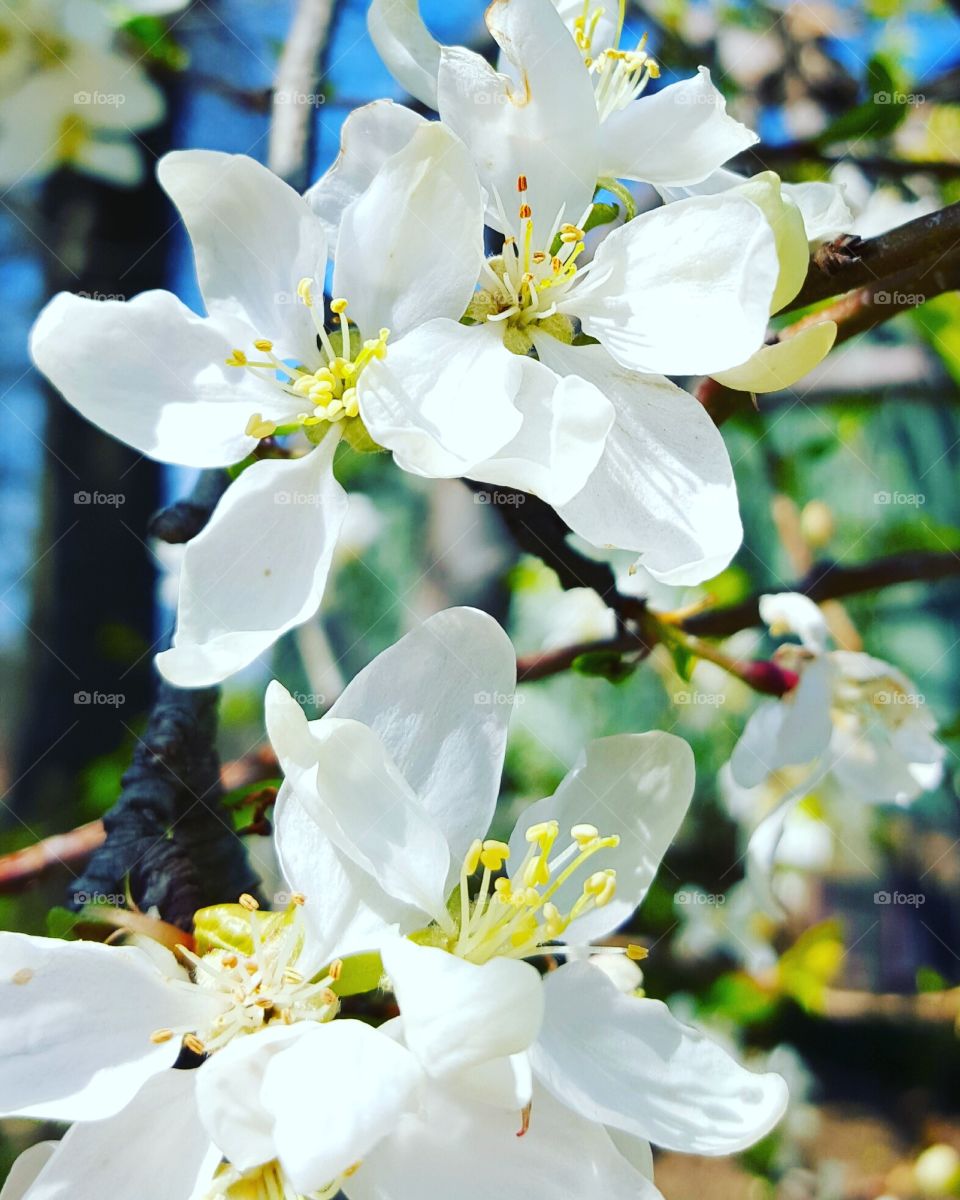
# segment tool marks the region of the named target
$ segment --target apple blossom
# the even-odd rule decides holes
[[[748,863],[768,901],[770,897],[767,882],[786,819],[795,804],[829,776],[841,789],[868,803],[908,804],[941,781],[945,749],[935,738],[936,723],[912,682],[892,665],[863,653],[828,648],[829,634],[822,613],[809,598],[796,592],[762,596],[759,613],[774,635],[797,634],[801,643],[783,643],[774,660],[800,677],[795,687],[780,699],[764,699],[750,717],[729,761],[732,777],[741,787],[754,788],[785,768],[798,768],[789,772],[789,786],[778,805],[758,825],[750,840]]]
[[[659,75],[659,65],[645,51],[645,38],[633,49],[620,48],[624,5],[615,21],[593,0],[496,0],[485,12],[486,25],[501,51],[499,72],[472,50],[437,44],[422,21],[417,0],[374,0],[367,16],[371,37],[395,78],[417,99],[440,112],[441,119],[459,134],[474,153],[484,187],[507,197],[512,163],[523,153],[534,208],[550,219],[566,198],[570,220],[591,201],[598,179],[630,179],[666,186],[696,183],[758,140],[756,135],[725,113],[725,101],[703,67],[695,77],[669,85],[650,97],[641,96],[650,78]]]
[[[531,183],[519,158],[514,164],[518,209],[510,216],[498,196],[499,225],[509,231],[502,252],[485,260],[478,288],[467,309],[468,332],[474,339],[499,337],[504,347],[520,356],[534,352],[556,380],[578,378],[591,384],[613,404],[614,420],[598,463],[583,487],[565,501],[551,500],[569,526],[594,546],[615,546],[642,554],[642,565],[659,580],[678,583],[698,583],[726,567],[742,537],[732,472],[722,439],[698,402],[662,376],[705,373],[736,365],[761,347],[778,272],[775,241],[763,207],[750,196],[704,198],[644,215],[606,235],[589,264],[580,265],[589,213],[569,208],[577,199],[577,182],[558,177],[556,195],[563,193],[561,213],[544,226],[530,201]],[[338,230],[349,205],[425,125],[422,119],[389,102],[377,102],[353,112],[345,124],[340,158],[306,196],[329,234]],[[424,389],[434,386],[428,375],[439,325],[425,325],[389,353],[424,364],[414,375]],[[578,329],[599,340],[599,345],[573,344]],[[418,470],[410,456],[394,453],[403,468]],[[507,482],[488,465],[487,482]],[[577,212],[575,223],[561,219],[567,210]]]
[[[159,945],[118,947],[0,933],[0,1047],[5,1063],[0,1098],[2,1114],[75,1122],[50,1156],[30,1159],[37,1172],[24,1197],[96,1197],[126,1191],[142,1198],[223,1196],[242,1179],[247,1197],[333,1196],[342,1178],[415,1101],[422,1074],[412,1055],[393,1039],[356,1020],[336,1017],[342,960],[308,976],[301,968],[313,955],[298,896],[284,913],[260,913],[253,898],[197,913],[197,953],[179,945],[176,956]],[[320,1112],[331,1080],[336,1084],[337,1103],[306,1136],[302,1114]],[[172,1070],[184,1053],[204,1057],[193,1069]]]
[[[667,733],[619,735],[591,743],[553,795],[524,809],[508,842],[489,838],[515,682],[515,659],[509,639],[491,618],[473,609],[452,609],[429,619],[359,673],[325,717],[311,723],[278,682],[267,690],[267,727],[286,778],[276,808],[278,851],[289,883],[323,898],[311,914],[326,938],[323,956],[378,947],[401,1010],[397,1033],[433,1083],[462,1103],[523,1112],[522,1129],[536,1126],[541,1088],[580,1117],[627,1136],[690,1152],[722,1154],[748,1146],[777,1122],[786,1101],[777,1076],[752,1076],[696,1031],[676,1022],[661,1002],[629,996],[587,961],[571,961],[543,978],[528,959],[580,957],[589,945],[618,928],[643,900],[694,790],[692,754],[683,741]]]
[[[296,458],[275,457],[271,449],[241,473],[184,556],[177,636],[157,663],[170,682],[191,687],[220,680],[254,659],[282,633],[309,618],[318,608],[347,500],[331,469],[340,438],[360,449],[389,446],[400,465],[427,476],[468,476],[517,486],[560,504],[579,491],[599,459],[613,412],[595,386],[579,378],[560,379],[538,363],[505,352],[496,330],[474,330],[457,323],[473,294],[483,255],[480,191],[464,149],[441,125],[422,128],[345,211],[334,268],[334,330],[327,331],[317,302],[328,253],[323,230],[302,198],[251,158],[199,151],[170,154],[160,164],[160,178],[191,231],[209,317],[199,318],[167,292],[148,292],[129,302],[96,302],[61,293],[43,311],[31,335],[34,360],[71,403],[89,418],[152,458],[181,465],[216,467],[240,462],[274,435],[298,434],[310,451]],[[424,324],[425,338],[411,345],[410,334]]]
[[[0,27],[0,186],[7,188],[23,181],[40,178],[62,164],[122,185],[136,184],[143,175],[142,155],[129,136],[158,123],[165,112],[162,93],[139,65],[113,48],[114,29],[105,5],[83,0],[11,0]]]

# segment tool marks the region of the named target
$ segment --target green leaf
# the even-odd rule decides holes
[[[879,57],[875,57],[868,63],[865,86],[868,98],[862,103],[839,115],[815,140],[817,145],[822,147],[837,141],[846,141],[864,138],[879,138],[888,136],[903,122],[911,108],[906,101],[907,94],[901,85],[894,77],[887,63]]]
[[[960,296],[955,291],[935,297],[924,303],[920,312],[914,311],[910,314],[914,327],[938,354],[955,382],[960,383]]]

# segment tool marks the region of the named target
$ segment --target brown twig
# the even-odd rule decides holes
[[[889,556],[854,566],[844,566],[826,560],[815,563],[805,577],[780,589],[801,592],[819,603],[909,582],[929,582],[960,575],[960,554],[916,551]],[[649,634],[642,640],[638,634],[626,630],[615,638],[582,643],[521,657],[518,661],[518,677],[521,682],[534,682],[565,671],[582,655],[597,653],[649,653],[653,640]],[[676,622],[676,627],[685,634],[697,637],[727,637],[743,629],[760,624],[759,605],[760,592],[737,604],[698,612]],[[753,674],[748,668],[739,675],[760,691],[775,693],[775,689],[760,670]]]
[[[828,298],[906,271],[915,271],[915,279],[919,281],[945,256],[955,254],[960,246],[960,203],[955,203],[933,213],[924,215],[876,237],[861,241],[856,248],[856,255],[828,271],[818,264],[815,256],[810,266],[804,286],[795,298],[783,311],[792,312]],[[925,290],[918,282],[918,286],[907,289],[920,294]]]
[[[335,11],[335,0],[299,0],[278,66],[273,96],[268,158],[269,168],[298,190],[303,191],[309,183],[313,118],[316,111],[322,52],[327,42]]]
[[[901,1022],[934,1023],[943,1022],[953,1024],[960,1018],[960,988],[956,987],[939,991],[915,994],[882,993],[876,994],[864,991],[830,988],[824,989],[822,1015],[830,1020],[841,1022],[877,1019]]]

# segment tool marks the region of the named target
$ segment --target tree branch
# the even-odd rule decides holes
[[[129,888],[136,905],[144,909],[156,906],[163,920],[189,930],[194,912],[201,906],[256,890],[256,876],[248,865],[243,845],[222,805],[223,794],[216,748],[218,688],[181,691],[165,683],[160,686],[144,740],[138,745],[132,764],[124,776],[118,801],[103,820],[107,838],[93,855],[82,878],[75,882],[71,906],[78,909],[89,896],[115,897]],[[317,80],[335,8],[334,0],[299,0],[280,62],[274,92],[268,166],[292,186],[302,191],[309,182]],[[150,531],[170,543],[187,542],[204,528],[228,482],[225,471],[204,472],[190,497],[154,516]]]
[[[906,271],[914,271],[917,282],[923,280],[929,271],[947,255],[956,255],[960,244],[960,203],[955,203],[936,212],[922,216],[879,236],[856,242],[854,253],[840,260],[830,259],[829,255],[815,254],[810,265],[805,283],[798,295],[783,311],[788,313],[842,293]],[[919,284],[908,289],[913,292],[924,292]]]
[[[960,555],[951,552],[941,553],[915,551],[885,557],[854,566],[843,566],[830,561],[819,561],[801,580],[784,586],[782,590],[799,592],[819,603],[889,587],[906,582],[931,582],[960,575]],[[558,649],[520,657],[518,661],[518,679],[523,682],[532,682],[566,671],[580,655],[596,653],[649,653],[653,640],[626,629],[615,638],[576,644]],[[743,629],[761,624],[758,601],[763,593],[759,592],[738,604],[702,611],[678,620],[675,626],[684,633],[696,637],[727,637]],[[760,690],[770,691],[761,674],[755,680],[747,679]]]

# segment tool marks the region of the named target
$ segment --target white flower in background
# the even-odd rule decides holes
[[[749,719],[730,759],[731,775],[741,787],[754,788],[785,768],[792,768],[789,787],[776,808],[759,823],[750,840],[749,862],[760,885],[768,878],[787,817],[795,804],[828,776],[845,792],[869,803],[908,804],[941,782],[945,749],[935,738],[936,723],[912,682],[892,665],[863,653],[828,649],[828,629],[817,605],[800,593],[762,596],[759,614],[775,636],[797,634],[801,644],[784,643],[773,657],[780,667],[797,674],[797,683],[783,698],[763,700]]]
[[[336,1017],[342,961],[313,972],[305,965],[316,958],[297,896],[286,912],[261,913],[251,898],[197,914],[198,953],[181,947],[177,956],[153,942],[148,950],[0,933],[0,1050],[4,1063],[0,1095],[1,1115],[76,1122],[49,1156],[36,1152],[18,1168],[27,1185],[20,1195],[38,1200],[94,1200],[107,1195],[136,1195],[139,1200],[223,1196],[241,1177],[250,1200],[284,1195],[331,1196],[360,1157],[415,1104],[422,1076],[414,1057],[395,1040],[362,1022]],[[192,1069],[172,1069],[185,1050],[204,1058]]]
[[[540,364],[518,402],[530,410],[525,423],[535,437],[538,387],[553,389],[555,407],[573,380],[580,380],[579,410],[586,419],[588,397],[595,427],[601,423],[595,395],[601,394],[613,405],[612,427],[602,433],[599,461],[580,489],[550,499],[570,528],[595,546],[615,546],[642,554],[642,565],[659,580],[695,584],[727,566],[742,538],[732,471],[722,439],[700,404],[663,376],[709,373],[740,364],[762,345],[779,268],[773,234],[762,208],[746,196],[697,198],[641,216],[605,236],[589,264],[580,265],[588,213],[581,210],[577,180],[557,167],[552,185],[564,208],[535,210],[529,199],[531,184],[517,158],[511,183],[520,204],[513,217],[498,203],[502,226],[510,228],[502,253],[483,261],[479,284],[457,336],[464,356],[479,344],[511,350],[516,358],[535,350]],[[343,230],[344,213],[378,172],[430,124],[388,101],[358,109],[345,123],[340,158],[306,196],[328,231]],[[438,335],[447,334],[444,354],[454,355],[451,322],[424,325],[405,340],[399,379],[411,374],[423,398],[448,381],[436,375]],[[413,444],[394,454],[401,466],[428,474],[410,454],[424,449]],[[572,345],[577,328],[598,339],[599,345]],[[507,483],[503,470],[487,464],[486,482]],[[575,212],[574,224],[563,218],[563,211]],[[399,346],[385,361],[396,362]]]
[[[32,353],[39,367],[82,414],[152,458],[181,465],[215,467],[240,462],[272,435],[304,434],[311,451],[296,458],[266,456],[244,470],[185,554],[175,646],[157,660],[167,679],[187,687],[218,681],[254,659],[282,633],[311,617],[319,605],[347,501],[331,470],[339,438],[364,448],[387,445],[401,465],[426,476],[470,476],[532,490],[551,502],[564,502],[579,490],[598,461],[612,417],[610,405],[594,386],[580,379],[559,379],[539,363],[506,353],[493,326],[489,334],[457,324],[473,295],[483,256],[480,191],[465,150],[448,131],[435,124],[422,128],[345,212],[334,270],[334,333],[326,331],[317,300],[328,254],[323,229],[302,198],[251,158],[199,151],[170,154],[161,162],[160,177],[191,231],[208,318],[198,317],[167,292],[148,292],[130,302],[96,302],[61,293],[43,311],[32,334]],[[411,345],[409,333],[426,322],[428,335]]]
[[[114,48],[115,30],[104,5],[82,0],[11,0],[0,14],[0,188],[39,178],[64,165],[121,185],[134,185],[143,177],[143,157],[133,135],[158,123],[164,114],[163,94],[136,62]]]
[[[779,957],[772,943],[777,927],[768,914],[758,910],[755,895],[749,883],[744,880],[735,884],[724,893],[712,894],[692,885],[679,889],[674,898],[676,915],[680,928],[673,943],[673,950],[681,959],[697,961],[723,955],[742,965],[749,973],[758,974],[768,971],[776,966]]]
[[[693,790],[693,759],[687,744],[669,734],[618,735],[591,743],[554,795],[527,807],[507,843],[487,836],[495,808],[515,679],[515,657],[509,638],[491,618],[473,609],[453,609],[432,618],[379,657],[353,680],[327,715],[312,723],[277,682],[267,690],[267,727],[286,778],[276,808],[277,840],[285,873],[294,888],[307,888],[322,901],[306,910],[327,936],[324,957],[378,946],[402,1013],[396,1032],[440,1091],[490,1121],[503,1109],[535,1131],[548,1093],[578,1117],[611,1128],[618,1145],[636,1138],[690,1153],[723,1154],[751,1145],[777,1122],[787,1098],[778,1076],[752,1076],[696,1031],[677,1023],[662,1003],[623,994],[615,982],[587,961],[571,961],[543,977],[526,959],[577,957],[628,919],[643,899],[688,806]],[[357,1175],[388,1154],[386,1140]],[[446,1138],[445,1121],[431,1135]]]
[[[703,67],[694,78],[669,85],[650,97],[641,96],[650,78],[659,75],[659,66],[645,51],[643,40],[633,49],[619,48],[623,19],[613,20],[593,0],[494,0],[485,13],[486,25],[501,51],[499,72],[480,55],[466,48],[440,46],[423,24],[417,0],[374,0],[368,14],[368,28],[379,53],[398,82],[420,101],[439,112],[442,120],[460,135],[474,154],[483,184],[506,203],[517,168],[530,179],[531,203],[543,220],[551,221],[563,202],[571,221],[590,203],[600,178],[637,180],[665,186],[695,184],[757,140],[757,136],[726,114],[724,99]]]
[[[856,216],[844,231],[866,238],[877,236],[919,217],[930,214],[942,207],[942,202],[935,193],[935,189],[913,193],[914,198],[909,198],[910,193],[895,186],[873,186],[861,170],[851,163],[840,163],[831,170],[831,180],[842,191]],[[919,175],[910,181],[916,186],[924,188],[927,182]]]

